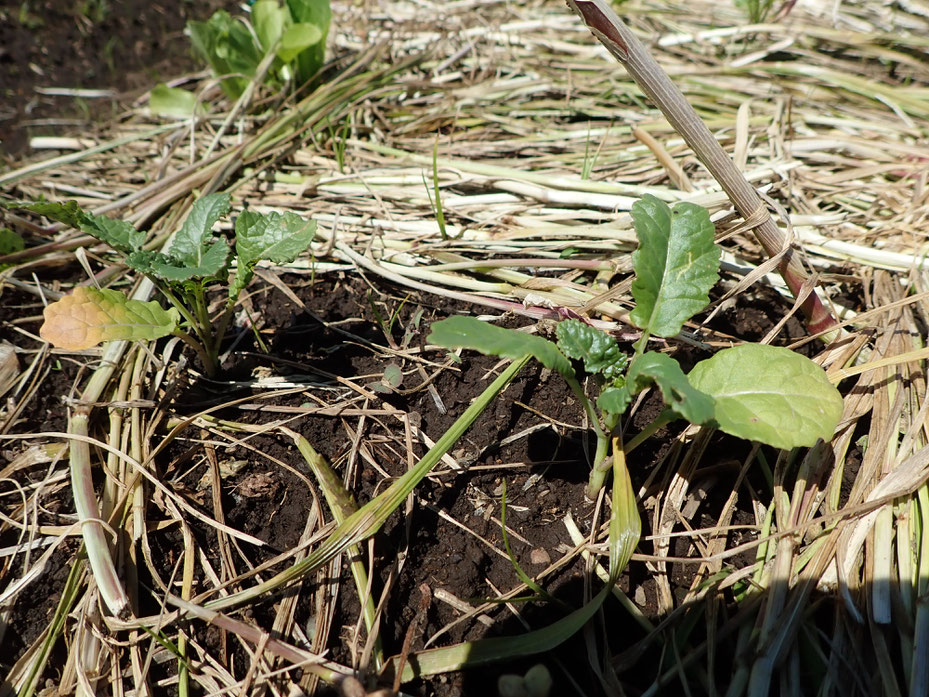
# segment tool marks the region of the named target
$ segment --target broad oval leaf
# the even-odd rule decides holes
[[[656,352],[646,352],[634,360],[626,376],[629,393],[636,394],[648,384],[653,383],[657,385],[667,406],[679,416],[695,424],[704,424],[714,419],[714,398],[707,391],[702,389],[685,375],[676,361],[668,355]]]
[[[120,340],[153,340],[171,333],[179,322],[179,312],[175,309],[164,310],[155,300],[146,302],[129,299],[118,291],[78,286],[73,293],[47,306],[44,311],[44,321],[39,333],[42,338],[57,347],[67,350],[84,350],[105,341]]]
[[[662,201],[651,195],[646,195],[632,206],[632,214],[640,246],[632,255],[636,276],[631,288],[637,306],[629,314],[633,324],[655,336],[670,337],[678,334],[684,322],[709,304],[708,292],[718,280],[720,251],[714,242],[714,227],[706,210],[694,204],[680,203],[672,210]]]
[[[433,323],[427,342],[450,349],[459,348],[475,349],[483,354],[515,359],[530,355],[537,359],[546,367],[557,372],[566,378],[573,379],[575,375],[569,359],[559,350],[555,344],[541,337],[510,329],[503,328],[466,316],[455,316]]]
[[[583,361],[587,373],[601,375],[610,383],[621,381],[628,359],[621,351],[615,339],[608,334],[579,320],[569,318],[559,323],[556,328],[559,349],[570,358]]]
[[[821,367],[805,357],[786,348],[755,344],[747,344],[720,351],[711,358],[698,363],[689,375],[691,385],[712,396],[716,400],[715,419],[720,429],[732,435],[761,442],[779,448],[810,447],[820,439],[830,439],[843,412],[843,400],[837,389],[830,383]]]

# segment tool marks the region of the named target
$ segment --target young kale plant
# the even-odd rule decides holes
[[[229,98],[236,99],[242,94],[266,57],[272,61],[264,82],[278,88],[291,81],[297,85],[302,85],[315,77],[323,65],[326,43],[331,17],[330,0],[288,0],[283,5],[277,0],[259,0],[250,6],[251,20],[249,24],[233,17],[223,10],[216,11],[207,22],[190,21],[188,29],[195,49],[210,66],[215,74],[224,77],[220,85]]]
[[[316,224],[292,212],[260,214],[246,210],[239,213],[235,223],[235,276],[229,280],[232,253],[225,238],[212,232],[213,225],[230,211],[230,197],[225,192],[202,197],[193,204],[189,215],[164,253],[143,249],[145,234],[127,222],[84,212],[73,200],[64,203],[38,202],[24,208],[75,227],[108,244],[121,255],[127,266],[146,275],[171,305],[167,310],[159,302],[134,300],[115,290],[79,286],[70,294],[46,307],[40,336],[57,347],[69,350],[82,350],[110,340],[153,340],[173,333],[193,347],[210,375],[217,371],[220,345],[231,320],[240,293],[252,279],[256,262],[289,263],[308,247],[315,233]],[[227,298],[218,320],[210,316],[206,290],[215,283],[228,284]]]
[[[611,336],[581,320],[567,319],[556,326],[557,344],[541,337],[490,325],[471,317],[457,316],[434,323],[428,341],[446,348],[470,348],[486,354],[517,359],[530,355],[565,379],[585,410],[598,442],[587,492],[590,497],[597,495],[616,458],[622,459],[647,437],[672,420],[682,418],[694,424],[714,426],[729,434],[781,448],[812,446],[821,438],[830,439],[843,411],[843,399],[818,365],[790,349],[758,344],[744,344],[720,351],[685,374],[675,359],[663,352],[648,350],[649,338],[677,336],[684,323],[709,304],[708,292],[718,280],[719,249],[714,243],[714,228],[705,209],[685,202],[672,209],[658,199],[648,194],[631,208],[640,247],[632,255],[636,278],[631,288],[636,305],[629,318],[642,333],[628,357]],[[622,442],[622,417],[633,398],[649,386],[657,387],[666,407],[653,422],[627,443]],[[588,396],[571,360],[583,363],[584,372],[600,386],[596,400]]]

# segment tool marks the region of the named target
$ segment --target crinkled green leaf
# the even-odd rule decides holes
[[[141,247],[145,239],[145,234],[126,221],[91,214],[85,211],[74,201],[56,202],[41,201],[23,206],[23,208],[74,227],[106,243],[114,249],[127,254]]]
[[[684,322],[709,304],[708,292],[718,280],[720,252],[714,241],[714,227],[705,208],[687,203],[678,204],[673,211],[663,202],[651,195],[646,195],[632,206],[632,213],[640,247],[632,255],[636,276],[631,288],[636,304],[629,317],[635,325],[655,336],[670,337],[678,334]]]
[[[171,282],[179,282],[195,279],[207,279],[216,277],[227,266],[230,255],[230,250],[227,242],[223,239],[219,239],[206,249],[200,257],[200,264],[196,266],[189,266],[159,252],[140,250],[129,255],[126,260],[127,265],[140,272],[149,275]]]
[[[583,361],[587,373],[601,375],[611,383],[621,380],[628,360],[625,354],[623,354],[614,338],[608,334],[579,320],[569,318],[559,323],[556,328],[559,349],[570,358]]]
[[[211,243],[215,237],[212,232],[213,225],[231,209],[230,197],[229,193],[215,193],[202,197],[195,201],[188,216],[176,234],[168,251],[168,255],[180,265],[199,267],[203,265],[203,257],[212,247]]]
[[[528,355],[533,356],[548,368],[557,372],[567,378],[575,378],[574,371],[569,360],[558,348],[555,344],[541,337],[510,329],[503,328],[466,316],[455,316],[433,323],[427,341],[433,344],[451,349],[458,348],[469,348],[485,354],[514,359],[518,359]]]
[[[316,230],[316,223],[292,212],[260,214],[249,211],[243,211],[236,220],[236,275],[230,286],[230,297],[234,300],[251,279],[254,266],[258,261],[265,260],[280,264],[291,262],[310,245]]]
[[[681,417],[695,424],[704,424],[714,418],[714,401],[713,397],[697,388],[689,381],[677,362],[666,354],[655,352],[646,352],[634,360],[627,374],[627,386],[631,394],[638,394],[648,383],[657,385],[667,406]]]
[[[199,102],[195,93],[181,88],[169,87],[164,84],[158,84],[151,92],[149,98],[149,108],[152,114],[175,118],[189,118],[196,113],[202,112],[202,106]]]
[[[604,390],[597,399],[597,406],[601,411],[619,415],[624,414],[631,401],[632,396],[625,385],[620,387],[610,387]]]
[[[831,384],[822,368],[805,357],[786,348],[755,344],[746,344],[720,351],[711,358],[698,363],[689,374],[691,385],[715,398],[715,419],[720,429],[732,435],[785,449],[812,446],[819,439],[830,439],[843,412],[843,400],[837,389]]]
[[[175,308],[165,310],[155,301],[146,302],[129,299],[118,291],[78,286],[73,293],[47,306],[44,311],[44,322],[40,330],[40,336],[57,347],[68,350],[84,350],[105,341],[120,340],[151,340],[170,334],[178,324],[179,314]]]

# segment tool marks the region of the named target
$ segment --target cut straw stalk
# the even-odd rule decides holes
[[[758,241],[770,257],[782,254],[779,270],[795,297],[806,296],[800,305],[809,331],[816,334],[838,324],[816,293],[807,293],[805,287],[809,279],[796,253],[787,246],[785,238],[778,229],[755,190],[747,181],[679,90],[642,44],[620,19],[605,0],[567,0],[568,6],[581,17],[591,31],[620,62],[643,91],[658,107],[724,189],[743,218],[757,223],[753,229]]]

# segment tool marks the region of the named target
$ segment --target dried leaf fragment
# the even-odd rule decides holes
[[[41,337],[58,348],[77,351],[93,347],[105,341],[120,340],[153,340],[171,333],[179,322],[179,312],[174,309],[165,310],[155,301],[146,302],[129,299],[118,291],[78,286],[73,293],[46,307],[44,311],[44,322],[39,332]]]

